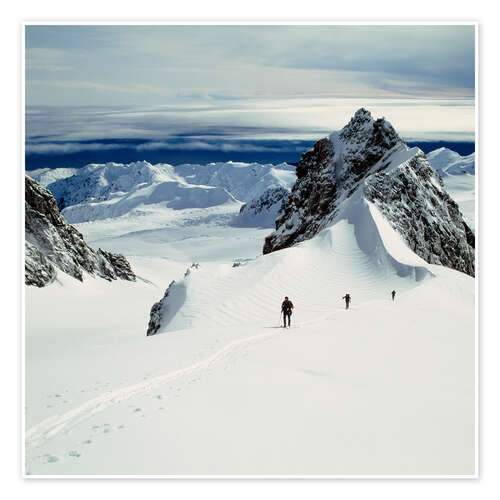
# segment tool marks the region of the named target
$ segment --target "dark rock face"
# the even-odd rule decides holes
[[[317,142],[312,150],[303,155],[297,167],[297,180],[286,203],[284,215],[276,220],[276,230],[266,238],[263,250],[264,254],[285,248],[311,238],[334,221],[353,194],[360,193],[368,201],[373,203],[414,252],[429,263],[443,265],[474,276],[474,234],[463,219],[457,205],[444,190],[442,179],[430,165],[423,152],[417,148],[409,149],[399,137],[391,124],[384,119],[374,120],[369,112],[362,107],[341,131]]]
[[[175,281],[172,281],[169,286],[166,290],[162,299],[154,304],[153,305],[150,312],[150,319],[146,335],[147,336],[155,335],[158,331],[162,325],[163,315],[164,306],[167,299],[172,288],[175,284]]]
[[[67,223],[60,213],[56,201],[50,192],[26,175],[25,180],[25,228],[26,242],[25,281],[26,285],[44,286],[55,278],[55,267],[83,282],[83,271],[109,280],[120,279],[135,281],[136,277],[125,257],[101,250],[96,251],[87,245],[82,236],[75,228]]]
[[[122,254],[117,254],[103,250],[99,248],[98,253],[104,257],[103,262],[109,262],[111,269],[115,272],[116,278],[130,281],[136,281],[136,276],[132,270],[130,265],[126,258]]]
[[[53,281],[56,275],[56,271],[54,267],[38,249],[38,248],[26,241],[25,244],[25,285],[33,285],[38,287],[42,287]]]
[[[296,170],[297,180],[285,204],[284,214],[275,221],[276,229],[284,228],[288,233],[274,233],[266,238],[264,248],[264,254],[290,246],[298,242],[311,238],[331,221],[335,215],[334,208],[337,193],[334,173],[332,168],[333,150],[331,142],[327,139],[322,139],[315,144],[313,150],[303,154]]]
[[[373,120],[371,113],[362,107],[341,131],[336,142],[338,148],[343,150],[338,152],[342,157],[337,159],[346,166],[341,170],[339,178],[340,183],[353,187],[366,175],[370,168],[380,161],[389,151],[398,146],[404,146],[403,142],[399,137],[391,124],[384,119]]]
[[[373,175],[367,180],[364,192],[367,199],[375,204],[391,225],[395,229],[401,234],[409,247],[427,262],[452,268],[474,276],[474,258],[475,238],[473,233],[462,217],[457,204],[445,191],[441,179],[428,162],[424,154],[421,152],[401,165],[392,173],[380,172]]]

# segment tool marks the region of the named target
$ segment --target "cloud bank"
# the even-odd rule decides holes
[[[461,97],[474,95],[474,26],[171,26],[38,26],[26,27],[26,83],[28,104],[87,105],[130,104],[159,104],[159,100],[170,103],[188,99],[199,102],[221,99],[276,98],[325,94],[338,97]]]

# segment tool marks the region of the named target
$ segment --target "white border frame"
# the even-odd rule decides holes
[[[26,359],[25,342],[25,288],[24,284],[25,244],[24,226],[25,222],[24,211],[20,208],[20,237],[19,250],[21,254],[21,265],[19,271],[21,302],[21,336],[20,340],[21,372],[21,418],[20,441],[21,450],[20,475],[24,479],[195,479],[353,479],[479,479],[479,346],[479,276],[480,272],[478,255],[480,251],[476,238],[475,267],[476,271],[475,284],[475,473],[468,475],[324,475],[169,475],[85,475],[48,475],[26,474],[25,465],[25,391],[25,363]],[[23,21],[20,26],[20,65],[21,91],[20,100],[21,121],[20,125],[21,167],[19,174],[19,188],[22,202],[21,208],[24,204],[25,145],[25,32],[26,26],[44,25],[49,26],[80,26],[84,25],[111,26],[196,26],[210,25],[215,26],[251,26],[255,25],[276,26],[424,26],[474,26],[475,30],[475,159],[476,170],[475,179],[475,235],[479,233],[479,185],[477,168],[479,164],[479,115],[478,111],[479,95],[479,23],[475,21],[313,21],[161,21],[37,21]]]

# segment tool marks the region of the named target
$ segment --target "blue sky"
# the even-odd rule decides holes
[[[313,140],[343,126],[358,107],[365,106],[375,115],[387,117],[403,136],[410,139],[474,140],[474,26],[92,26],[26,26],[26,64],[27,154],[64,154],[76,148],[112,148],[101,141],[108,139],[141,139],[148,142],[147,147],[170,151],[178,145],[208,150],[222,145],[228,149],[246,146],[248,150],[259,147],[255,141],[274,141]]]

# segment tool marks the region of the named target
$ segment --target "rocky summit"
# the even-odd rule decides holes
[[[446,266],[474,276],[475,236],[463,218],[457,205],[445,190],[441,177],[431,166],[424,153],[418,148],[409,148],[399,136],[391,124],[383,118],[375,120],[367,109],[360,108],[344,128],[317,142],[311,150],[303,154],[296,170],[297,180],[285,203],[284,212],[275,222],[275,231],[265,239],[263,254],[286,248],[313,237],[323,229],[345,218],[346,208],[352,200],[361,198],[374,206],[404,240],[407,246],[428,263]]]
[[[124,256],[99,249],[97,251],[87,245],[81,233],[68,223],[60,213],[56,202],[52,194],[30,177],[26,175],[25,180],[25,284],[42,287],[54,280],[58,269],[83,282],[84,272],[109,280],[121,279],[135,282],[136,277],[128,262]]]

